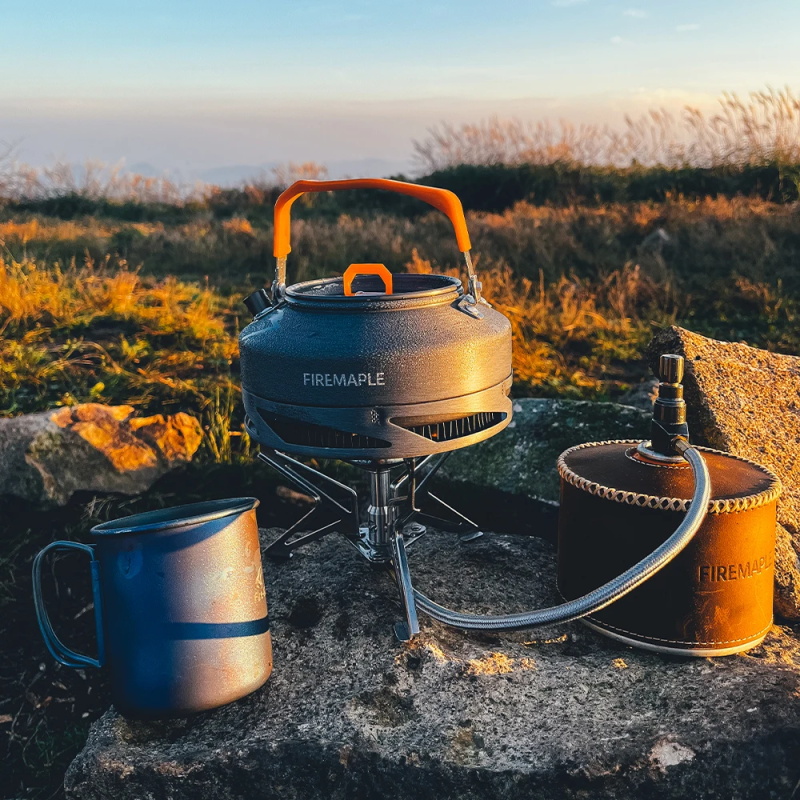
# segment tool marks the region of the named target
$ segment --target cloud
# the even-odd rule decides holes
[[[615,36],[610,38],[610,43],[614,45],[619,45],[624,43],[626,41],[620,36]]]
[[[676,26],[675,30],[679,32],[692,31],[698,30],[700,27],[700,25],[696,23],[690,23],[686,24],[681,24]]]
[[[623,13],[624,16],[641,19],[645,18],[648,16],[646,11],[638,8],[627,8]]]

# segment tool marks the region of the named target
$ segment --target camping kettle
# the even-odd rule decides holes
[[[512,338],[510,321],[481,298],[481,285],[470,256],[471,244],[461,201],[449,190],[385,179],[354,179],[331,181],[297,181],[279,196],[274,212],[274,248],[276,275],[271,296],[262,288],[244,300],[254,317],[239,337],[242,389],[247,434],[264,448],[315,458],[322,456],[349,460],[419,458],[475,444],[496,434],[511,422]],[[387,191],[414,197],[443,212],[449,218],[466,268],[466,288],[457,277],[436,274],[392,273],[382,263],[350,264],[340,276],[286,285],[292,203],[308,192],[365,190]]]

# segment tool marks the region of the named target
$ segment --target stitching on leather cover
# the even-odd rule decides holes
[[[655,637],[627,630],[596,619],[591,616],[585,618],[602,628],[607,628],[618,632],[627,634],[640,640],[669,643],[673,644],[692,645],[698,646],[735,644],[753,639],[767,633],[773,625],[772,621],[764,628],[756,633],[739,639],[716,641],[690,641],[670,639]]]
[[[607,441],[584,443],[568,449],[559,456],[557,467],[560,477],[571,485],[594,496],[629,505],[657,510],[686,512],[691,504],[689,499],[661,497],[635,492],[616,489],[589,480],[578,475],[567,465],[566,458],[574,452],[591,447],[606,445],[624,445],[637,444],[639,440],[611,440]],[[772,482],[770,487],[759,493],[743,497],[711,500],[708,509],[708,513],[715,514],[742,512],[763,506],[777,499],[782,494],[782,486],[777,476],[766,468],[754,461],[710,448],[698,447],[699,451],[727,456],[755,467],[764,473]]]
[[[594,624],[601,628],[606,628],[629,635],[640,640],[686,645],[694,645],[699,646],[733,644],[751,640],[758,637],[766,634],[774,624],[774,620],[771,620],[766,626],[756,633],[739,639],[716,641],[692,641],[669,639],[651,636],[637,632],[631,631],[599,620],[591,615],[588,615],[582,618],[588,620]],[[556,590],[559,597],[565,602],[569,601],[567,597],[562,593],[560,586],[556,585]]]

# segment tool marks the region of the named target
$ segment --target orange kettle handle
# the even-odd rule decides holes
[[[451,221],[460,252],[466,252],[472,249],[462,205],[460,199],[450,190],[385,179],[371,179],[370,178],[327,181],[300,180],[294,183],[279,196],[274,209],[274,257],[285,258],[291,250],[290,239],[290,212],[292,204],[297,198],[306,193],[356,189],[378,189],[411,196],[424,201],[446,214]]]

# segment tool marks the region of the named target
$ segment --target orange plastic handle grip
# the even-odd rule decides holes
[[[352,284],[355,277],[360,274],[371,274],[380,276],[384,283],[386,294],[393,294],[393,275],[383,264],[375,263],[363,264],[351,264],[343,274],[343,287],[345,296],[351,296],[355,293],[352,290]]]
[[[452,223],[460,252],[466,252],[472,249],[462,205],[458,197],[449,190],[384,179],[350,179],[348,180],[322,181],[301,180],[294,183],[279,196],[274,208],[274,257],[279,258],[286,257],[291,250],[290,239],[290,209],[294,201],[304,193],[356,189],[379,189],[412,196],[424,201],[446,214]]]

